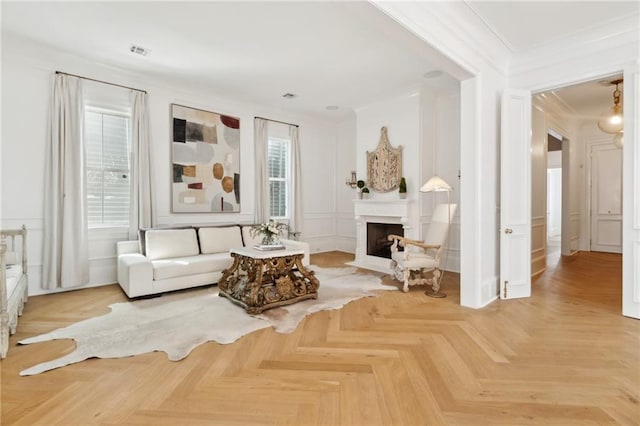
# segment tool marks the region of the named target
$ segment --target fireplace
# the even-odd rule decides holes
[[[388,223],[383,223],[367,222],[367,255],[390,259],[391,259],[391,246],[393,242],[387,239],[388,235],[392,234],[404,236],[404,229],[402,224]]]
[[[368,200],[354,200],[354,214],[356,222],[356,248],[355,259],[349,265],[385,273],[390,272],[390,259],[391,255],[390,248],[392,243],[386,239],[389,234],[401,235],[411,239],[418,239],[418,219],[416,202],[410,199],[370,199]]]

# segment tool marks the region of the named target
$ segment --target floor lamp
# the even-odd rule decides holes
[[[451,233],[450,229],[451,221],[451,213],[450,194],[452,187],[437,175],[435,175],[430,179],[420,188],[420,192],[447,192],[448,217],[447,215],[448,223],[448,227],[447,240],[444,265],[438,281],[437,291],[428,290],[424,293],[430,297],[439,298],[446,297],[446,294],[440,292],[440,287],[446,266],[448,257],[449,245],[449,237]]]

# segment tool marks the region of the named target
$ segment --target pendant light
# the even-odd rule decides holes
[[[621,98],[621,92],[617,86],[624,81],[621,79],[611,81],[611,85],[615,84],[616,88],[613,94],[614,106],[602,115],[598,122],[598,126],[603,132],[611,134],[616,134],[622,131],[624,126],[623,119],[623,109],[620,102]]]
[[[624,133],[622,130],[614,135],[613,142],[613,143],[617,148],[622,149],[623,145],[623,137]]]

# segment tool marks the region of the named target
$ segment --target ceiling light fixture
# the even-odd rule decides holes
[[[610,84],[616,86],[613,95],[614,104],[612,108],[603,114],[598,121],[598,126],[603,132],[611,134],[616,134],[622,131],[624,126],[623,119],[623,108],[621,102],[621,92],[617,86],[624,81],[622,79],[618,79],[611,82]]]
[[[148,56],[151,52],[151,50],[137,45],[131,44],[129,49],[131,53],[137,54],[143,56]]]
[[[443,71],[439,70],[433,70],[428,72],[427,72],[422,76],[426,79],[430,79],[440,77],[443,73]]]
[[[614,135],[613,142],[613,143],[617,148],[622,149],[623,145],[623,137],[624,133],[622,130]]]

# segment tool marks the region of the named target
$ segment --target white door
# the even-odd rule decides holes
[[[594,145],[591,149],[591,174],[590,178],[591,188],[591,234],[590,251],[617,253],[622,253],[622,150],[617,148],[612,144]]]
[[[501,168],[500,185],[501,189],[500,226],[500,299],[507,299],[529,297],[531,293],[531,153],[531,92],[521,90],[506,90],[502,99],[501,138]]]

